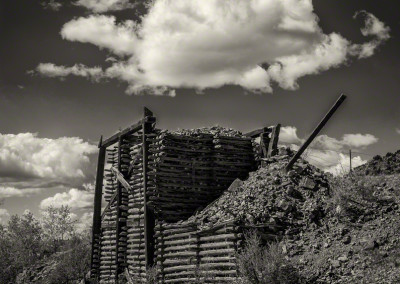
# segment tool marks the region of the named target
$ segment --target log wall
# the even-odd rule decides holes
[[[199,230],[195,224],[186,223],[178,224],[168,224],[161,222],[156,225],[156,261],[159,279],[159,283],[200,283],[231,283],[237,275],[236,258],[236,252],[238,247],[242,241],[242,236],[241,229],[235,222],[231,221],[214,227],[207,230]]]
[[[242,238],[239,227],[233,222],[223,224],[205,231],[198,229],[196,225],[185,222],[194,212],[202,209],[222,194],[236,178],[245,179],[249,172],[256,169],[260,150],[255,148],[254,137],[235,137],[204,133],[182,134],[148,128],[143,136],[144,125],[141,130],[121,136],[117,145],[107,147],[103,192],[103,196],[108,205],[102,215],[100,242],[96,249],[95,259],[100,259],[91,267],[100,283],[116,283],[118,276],[126,270],[137,283],[145,282],[147,266],[152,263],[148,258],[154,252],[154,262],[158,268],[160,283],[193,283],[200,279],[210,283],[229,283],[236,275],[235,251]],[[111,168],[116,168],[126,181],[117,180],[117,175]],[[154,224],[147,221],[150,211]]]

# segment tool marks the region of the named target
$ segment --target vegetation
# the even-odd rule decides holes
[[[34,277],[30,272],[25,270],[37,266],[41,268],[44,266],[51,266],[45,283],[71,283],[72,280],[77,280],[82,279],[85,273],[89,270],[90,248],[89,233],[77,233],[69,207],[63,207],[59,208],[49,207],[38,220],[31,212],[26,212],[21,216],[13,215],[5,226],[0,225],[0,283],[16,283],[18,277]]]

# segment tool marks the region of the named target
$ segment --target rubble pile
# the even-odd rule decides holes
[[[282,241],[282,247],[286,255],[295,262],[298,270],[312,283],[400,283],[400,241],[397,236],[400,228],[400,209],[398,197],[400,189],[400,177],[396,175],[376,177],[368,176],[347,177],[341,178],[350,180],[343,188],[349,193],[342,202],[335,201],[337,207],[327,213],[323,226],[311,228],[296,236]],[[358,218],[345,218],[344,205],[355,214]],[[335,191],[335,185],[332,183],[332,190]],[[351,195],[352,190],[358,194]]]
[[[245,181],[236,180],[222,196],[204,209],[189,218],[186,222],[198,224],[200,228],[211,227],[219,223],[233,219],[247,226],[268,226],[276,234],[291,234],[297,231],[299,227],[312,223],[317,223],[324,215],[324,205],[329,195],[329,188],[327,180],[322,172],[303,160],[299,160],[289,173],[284,172],[284,168],[289,160],[289,155],[281,155],[264,160],[265,166],[250,174],[249,178]]]
[[[203,134],[210,134],[214,136],[218,136],[237,137],[246,137],[239,131],[231,128],[227,128],[220,126],[216,125],[216,126],[209,127],[205,127],[193,129],[187,129],[177,130],[172,133],[172,134],[189,136],[200,136]]]
[[[400,174],[400,149],[394,153],[388,153],[384,156],[378,155],[373,157],[373,159],[365,164],[358,167],[354,170],[356,173],[368,175],[381,175]]]

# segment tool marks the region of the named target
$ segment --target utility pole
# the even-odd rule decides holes
[[[352,170],[352,153],[350,148],[349,150],[349,155],[350,161],[349,165],[350,165],[349,171],[351,174]]]

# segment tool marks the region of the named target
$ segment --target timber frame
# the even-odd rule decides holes
[[[143,150],[143,158],[144,192],[146,192],[147,168],[148,146],[147,148],[146,134],[150,132],[155,127],[156,119],[151,111],[145,107],[143,119],[111,136],[103,141],[102,135],[98,146],[99,150],[95,188],[92,239],[91,265],[90,276],[91,279],[97,279],[100,259],[98,254],[100,247],[101,223],[105,213],[116,199],[117,203],[117,214],[116,231],[118,237],[123,222],[121,216],[120,208],[122,195],[122,191],[130,191],[131,189],[121,173],[121,142],[124,137],[131,134],[142,132]],[[118,142],[118,169],[112,168],[117,177],[118,183],[118,188],[104,209],[103,214],[101,211],[103,188],[104,170],[107,146],[108,147],[113,145]],[[153,247],[154,241],[153,234],[150,228],[154,228],[154,218],[150,208],[146,207],[146,193],[145,196],[145,228],[146,267],[153,265],[154,248]],[[118,239],[116,245],[116,264],[117,266],[115,278],[117,283],[119,273],[123,272],[119,266],[118,255],[119,255],[118,246]]]
[[[144,232],[145,262],[146,268],[153,266],[155,254],[155,216],[152,208],[149,204],[147,195],[148,171],[149,143],[146,135],[152,133],[155,128],[156,120],[151,111],[145,107],[143,118],[136,123],[118,132],[105,140],[101,136],[98,147],[99,149],[95,187],[93,220],[92,237],[92,244],[90,278],[93,280],[99,279],[100,257],[100,239],[102,230],[101,225],[103,218],[114,202],[116,202],[117,214],[115,229],[117,237],[116,245],[115,260],[116,267],[115,272],[115,281],[118,282],[118,277],[123,271],[120,255],[118,237],[121,231],[121,227],[127,224],[126,219],[121,216],[122,192],[132,193],[133,189],[127,181],[121,171],[121,144],[124,138],[133,134],[141,134],[143,162],[143,181],[144,203]],[[116,144],[118,145],[117,166],[110,169],[117,181],[117,188],[106,205],[105,209],[101,212],[103,189],[103,183],[107,148]],[[260,145],[259,156],[263,158],[268,158],[277,154],[277,146],[280,129],[280,123],[278,125],[270,127],[265,127],[250,132],[244,135],[251,138],[260,138]]]

